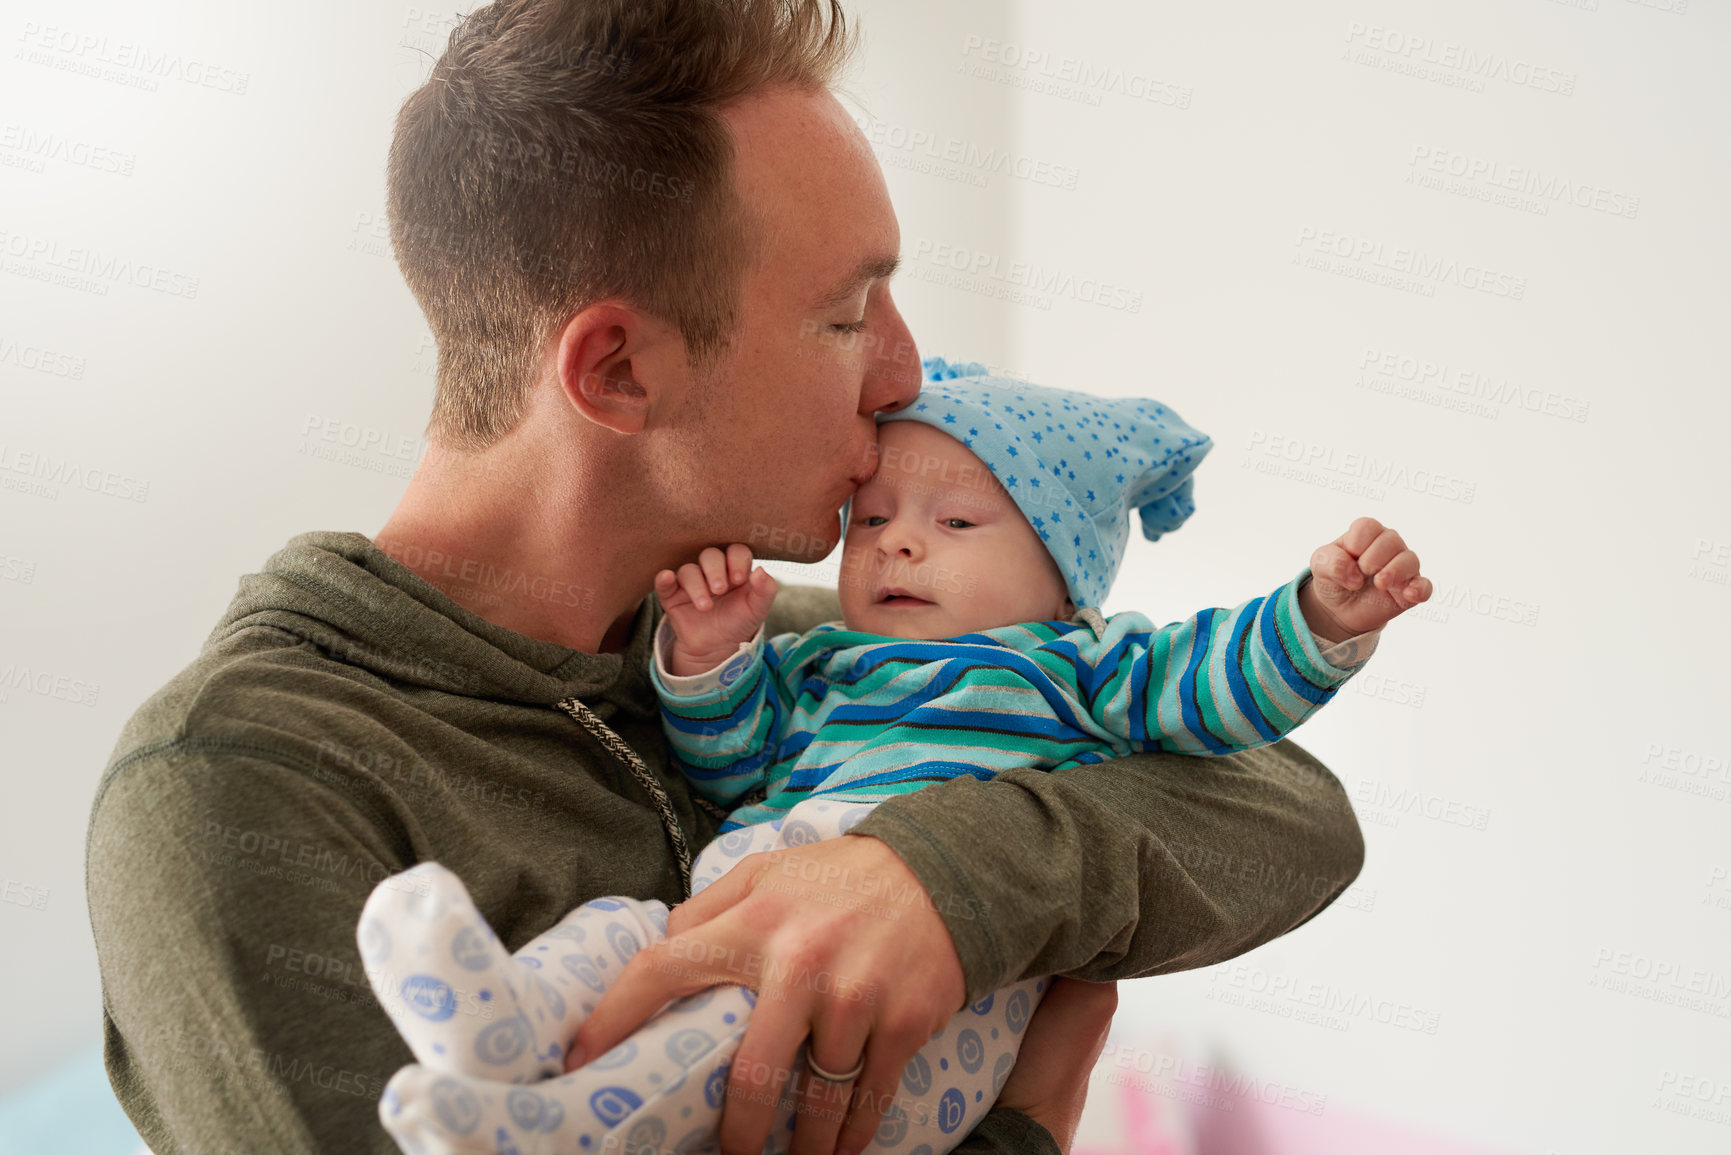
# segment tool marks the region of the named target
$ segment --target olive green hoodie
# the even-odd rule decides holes
[[[645,597],[623,652],[593,655],[517,634],[468,611],[357,533],[301,534],[248,577],[196,660],[129,719],[96,793],[88,832],[86,885],[102,980],[106,1065],[120,1102],[157,1155],[207,1151],[394,1152],[375,1112],[384,1081],[413,1057],[373,998],[354,944],[358,912],[378,881],[429,859],[457,873],[508,950],[515,950],[587,899],[613,893],[680,901],[677,863],[650,797],[624,765],[554,702],[576,696],[638,753],[661,784],[694,851],[717,829],[668,764],[647,664],[659,604]],[[1018,770],[987,782],[965,777],[885,802],[853,830],[885,840],[920,877],[956,942],[972,1000],[1018,977],[1060,972],[1103,981],[1218,963],[1291,929],[1323,909],[1357,874],[1363,853],[1358,828],[1340,785],[1318,762],[1286,742],[1222,759],[1146,754],[1050,774]],[[1020,1112],[997,1109],[957,1151],[1056,1151],[1049,1135]],[[768,632],[800,631],[840,616],[835,591],[789,586],[779,594]],[[480,579],[505,589],[519,576],[488,571]]]

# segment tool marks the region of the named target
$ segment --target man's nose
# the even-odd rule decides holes
[[[911,333],[894,304],[885,295],[879,341],[875,343],[866,364],[860,411],[869,417],[880,411],[890,412],[905,408],[921,392],[922,368],[917,348]]]

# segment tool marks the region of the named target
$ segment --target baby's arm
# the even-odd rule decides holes
[[[665,614],[654,640],[651,679],[662,705],[662,725],[675,763],[699,794],[720,805],[733,807],[766,782],[766,768],[772,758],[786,709],[772,671],[767,670],[760,630],[774,599],[776,582],[765,570],[752,568],[750,548],[737,543],[724,555],[715,547],[703,550],[698,562],[659,572],[654,585]]]
[[[1316,551],[1310,567],[1268,596],[1255,598],[1231,610],[1209,609],[1185,621],[1154,629],[1140,614],[1116,614],[1102,642],[1079,647],[1078,658],[1095,663],[1087,697],[1096,721],[1142,748],[1216,755],[1263,746],[1284,737],[1324,704],[1363,664],[1360,649],[1370,635],[1402,612],[1430,597],[1431,582],[1418,574],[1418,560],[1396,533],[1365,517],[1334,542]],[[1326,658],[1318,643],[1331,647]]]

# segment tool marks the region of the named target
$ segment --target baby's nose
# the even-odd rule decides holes
[[[887,553],[913,556],[920,547],[917,535],[904,526],[892,523],[879,538],[880,544]]]

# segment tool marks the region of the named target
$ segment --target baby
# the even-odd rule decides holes
[[[1102,399],[994,377],[935,359],[925,364],[930,383],[912,407],[880,416],[879,468],[845,510],[839,621],[763,640],[776,583],[738,543],[656,577],[663,611],[653,672],[673,759],[699,793],[732,812],[691,869],[695,893],[747,855],[842,835],[883,798],[959,775],[987,776],[1017,767],[1056,769],[1148,749],[1219,755],[1276,741],[1321,707],[1370,655],[1381,627],[1431,593],[1401,535],[1363,518],[1272,593],[1163,627],[1130,610],[1106,618],[1098,611],[1120,563],[1133,508],[1149,540],[1179,527],[1193,511],[1191,475],[1212,443],[1156,401]],[[428,941],[489,991],[498,1019],[462,1022],[427,992],[441,972],[374,986],[421,1062],[394,1077],[380,1106],[383,1123],[409,1150],[490,1150],[505,1136],[522,1151],[594,1152],[618,1145],[712,1151],[727,1070],[755,998],[745,987],[717,987],[673,1004],[620,1046],[571,1073],[493,1103],[444,1071],[522,1083],[559,1074],[562,1047],[632,953],[665,937],[666,907],[629,898],[596,899],[508,959],[450,872],[422,863],[431,897],[380,885],[363,916],[360,939],[369,966],[386,961],[379,940]],[[869,1151],[941,1154],[956,1146],[995,1102],[1047,980],[1019,981],[965,1008],[912,1059]],[[825,1071],[806,1054],[793,1076],[847,1085],[860,1069]],[[787,1150],[791,1100],[784,1101],[767,1151]]]

